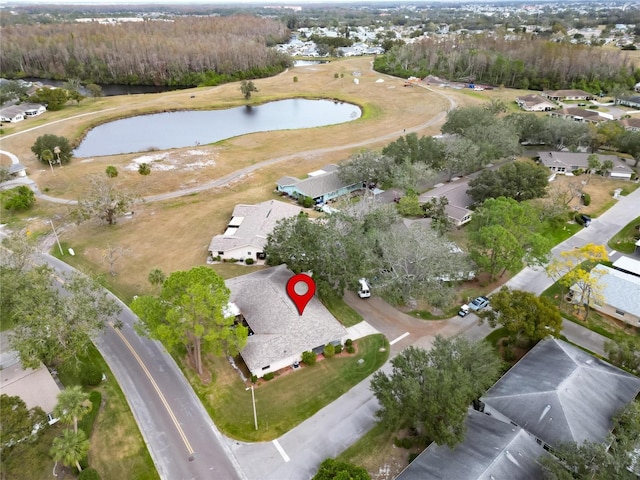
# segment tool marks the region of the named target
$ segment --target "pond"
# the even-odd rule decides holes
[[[289,99],[272,102],[257,106],[246,106],[223,110],[201,111],[180,111],[143,115],[110,122],[96,127],[89,132],[72,155],[79,158],[127,153],[133,153],[210,144],[225,139],[256,132],[310,128],[348,122],[360,118],[362,111],[357,105],[328,100]]]

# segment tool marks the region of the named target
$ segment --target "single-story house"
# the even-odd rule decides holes
[[[629,96],[631,97],[626,97],[616,98],[615,104],[620,105],[627,106],[633,108],[640,109],[640,96]]]
[[[537,156],[539,163],[550,169],[552,173],[570,175],[576,170],[588,170],[588,158],[591,154],[587,153],[571,152],[545,151],[540,151]],[[601,164],[610,159],[613,163],[613,168],[610,173],[611,177],[623,179],[631,179],[634,172],[627,164],[618,157],[614,155],[608,155],[596,154]]]
[[[549,111],[558,108],[556,104],[537,94],[528,94],[528,95],[516,97],[515,102],[519,105],[522,110],[529,111]]]
[[[484,412],[524,429],[535,438],[537,442],[545,448],[557,446],[560,442],[604,442],[612,429],[612,419],[618,411],[634,400],[640,391],[640,379],[559,339],[548,339],[540,342],[530,351],[481,397],[484,407]]]
[[[251,374],[260,377],[300,362],[303,351],[322,353],[325,346],[329,344],[337,345],[346,340],[348,334],[346,330],[314,295],[309,302],[301,315],[287,294],[286,285],[293,274],[284,264],[226,280],[226,284],[231,293],[230,300],[237,308],[250,331],[247,343],[240,353]]]
[[[550,113],[548,114],[551,116],[574,120],[574,121],[598,124],[609,120],[613,120],[613,115],[602,113],[596,111],[573,107],[569,107],[567,108],[563,108]]]
[[[17,352],[9,350],[7,332],[0,335],[0,394],[5,394],[9,396],[18,396],[24,401],[28,409],[39,407],[48,415],[50,422],[54,422],[53,411],[57,403],[57,397],[60,392],[60,388],[45,365],[41,364],[37,369],[23,369],[20,363]]]
[[[22,104],[17,105],[25,110],[23,112],[25,117],[31,117],[38,116],[47,111],[45,106],[40,104],[26,103],[22,103]]]
[[[589,299],[590,306],[595,310],[634,326],[640,326],[640,277],[635,275],[602,265],[598,265],[591,270],[591,276],[597,276],[597,283],[599,287],[599,295],[592,295]],[[575,286],[570,288],[574,292],[573,301],[577,303],[587,302],[587,299],[583,299],[579,288]]]
[[[338,166],[332,164],[326,166],[319,170],[309,173],[307,178],[302,180],[294,177],[287,176],[280,178],[277,182],[277,191],[286,194],[291,197],[297,199],[308,197],[312,198],[316,204],[325,203],[363,188],[362,183],[357,183],[349,184],[340,179],[338,175]]]
[[[613,268],[622,272],[639,277],[640,277],[640,261],[630,257],[622,256],[615,261],[612,265]]]
[[[0,109],[0,122],[16,123],[20,121],[24,120],[24,113],[23,109],[16,105],[12,105]]]
[[[264,247],[267,241],[267,237],[273,230],[276,224],[280,220],[298,215],[302,211],[302,207],[275,200],[272,200],[253,205],[241,204],[235,206],[230,220],[223,234],[215,235],[212,239],[208,250],[211,256],[223,259],[235,259],[243,261],[249,258],[256,260],[261,260],[265,258]]]
[[[640,131],[640,118],[636,117],[633,117],[629,118],[622,119],[618,122],[627,130],[632,131]]]
[[[561,90],[543,91],[541,95],[545,97],[555,101],[578,100],[591,100],[595,96],[585,91],[574,89],[569,89],[567,90]]]
[[[471,409],[465,421],[466,431],[465,440],[453,448],[432,442],[395,480],[467,480],[486,479],[537,480],[542,478],[543,471],[538,459],[547,453],[524,429]]]
[[[470,221],[473,213],[474,212],[468,208],[473,204],[473,200],[467,192],[468,186],[468,181],[452,182],[444,184],[436,184],[434,188],[419,196],[419,201],[424,204],[434,198],[445,197],[449,201],[445,208],[445,212],[449,218],[456,226],[460,226]]]
[[[634,400],[640,390],[640,379],[561,340],[548,339],[540,342],[487,391],[469,412],[465,422],[466,432],[464,441],[453,448],[432,444],[425,450],[398,476],[396,480],[486,480],[490,479],[535,480],[543,477],[539,459],[548,454],[544,451],[563,442],[603,442],[611,431],[613,417],[622,408]]]

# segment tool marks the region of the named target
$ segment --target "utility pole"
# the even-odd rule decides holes
[[[252,397],[253,410],[254,422],[256,432],[258,429],[257,416],[255,400],[254,391],[254,385],[250,385],[252,386],[246,388],[245,390],[249,390],[250,387],[251,391]]]

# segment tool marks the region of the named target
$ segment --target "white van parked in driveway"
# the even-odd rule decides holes
[[[369,285],[366,279],[362,278],[360,279],[359,280],[359,285],[358,296],[361,298],[369,298],[371,295],[371,290]]]

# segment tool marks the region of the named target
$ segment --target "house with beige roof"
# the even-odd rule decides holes
[[[321,353],[327,344],[337,345],[346,340],[348,332],[333,316],[314,294],[301,316],[286,292],[286,283],[294,275],[285,264],[229,279],[225,282],[230,291],[230,300],[238,315],[250,330],[247,343],[240,353],[251,374],[259,378],[270,372],[274,372],[301,361],[302,352],[307,351]]]
[[[275,200],[270,200],[254,205],[240,204],[235,207],[224,233],[213,236],[208,249],[211,258],[232,259],[243,261],[247,259],[260,260],[265,259],[264,248],[267,242],[267,237],[273,230],[276,224],[280,220],[298,215],[302,212],[302,207]]]
[[[322,204],[336,199],[362,189],[363,185],[359,183],[350,184],[341,180],[338,174],[338,165],[330,164],[318,170],[309,173],[307,178],[303,179],[299,179],[295,177],[287,176],[280,178],[277,182],[277,191],[287,195],[297,200],[306,197],[312,198],[315,204]]]
[[[591,110],[574,107],[570,107],[564,108],[549,113],[550,116],[574,120],[578,122],[598,124],[604,122],[614,119],[612,115]]]
[[[549,111],[558,108],[557,104],[537,94],[528,94],[528,95],[516,97],[515,101],[523,111]]]
[[[589,93],[582,90],[574,89],[568,89],[564,90],[547,90],[542,92],[542,96],[550,99],[555,101],[588,100],[593,99],[594,95]]]
[[[620,120],[619,122],[626,130],[633,131],[640,131],[640,117],[633,117],[629,118],[625,118]]]

